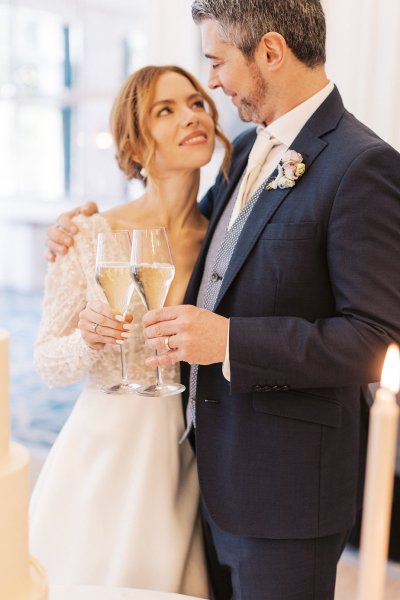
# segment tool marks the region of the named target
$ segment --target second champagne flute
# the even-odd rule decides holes
[[[175,271],[165,228],[156,228],[154,229],[137,229],[132,231],[131,274],[137,290],[147,310],[151,310],[163,307],[166,298],[172,281],[175,275]],[[148,386],[144,385],[136,389],[138,394],[149,396],[165,396],[177,394],[185,390],[185,386],[179,383],[164,383],[162,379],[161,367],[157,366],[156,375],[156,384]]]

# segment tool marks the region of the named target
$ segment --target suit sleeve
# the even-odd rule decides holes
[[[388,146],[379,145],[364,151],[350,165],[340,183],[333,203],[327,232],[326,261],[337,310],[333,316],[311,322],[301,318],[288,316],[273,316],[257,318],[230,318],[230,346],[231,390],[235,393],[251,392],[254,385],[286,385],[292,388],[317,387],[337,387],[371,382],[379,379],[386,348],[392,340],[400,342],[400,155]]]

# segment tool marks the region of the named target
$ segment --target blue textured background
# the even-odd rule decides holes
[[[78,396],[83,383],[75,384],[60,388],[48,389],[34,369],[33,360],[33,347],[41,316],[42,292],[22,293],[0,288],[0,327],[8,330],[10,334],[10,408],[12,424],[12,438],[26,446],[35,456],[44,456],[54,441],[57,434],[71,411],[73,403]]]

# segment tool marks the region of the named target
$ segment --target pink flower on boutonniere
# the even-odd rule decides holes
[[[301,154],[293,150],[288,149],[283,156],[280,161],[277,168],[278,169],[278,173],[275,178],[271,179],[266,186],[266,190],[283,189],[290,188],[294,186],[297,179],[303,175],[305,171],[305,164],[302,162],[303,158]]]

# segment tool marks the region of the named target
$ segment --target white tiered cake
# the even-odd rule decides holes
[[[29,488],[29,456],[24,447],[9,441],[8,378],[8,333],[0,329],[0,599],[5,600],[47,600],[48,596],[46,574],[43,568],[28,555],[28,516]]]

